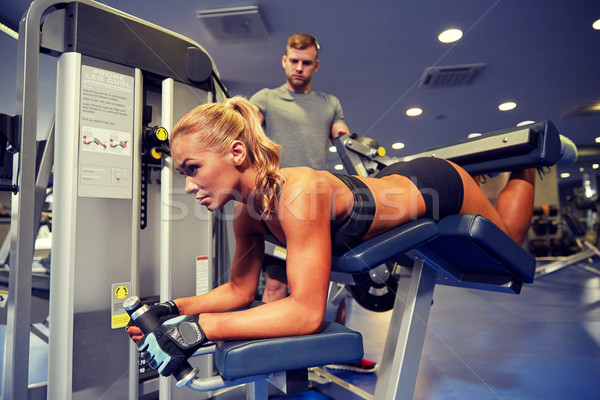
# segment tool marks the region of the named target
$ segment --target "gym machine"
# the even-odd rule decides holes
[[[225,222],[197,206],[192,196],[185,195],[183,178],[173,172],[170,158],[163,157],[166,134],[185,112],[202,103],[222,100],[227,96],[213,61],[200,45],[180,35],[91,0],[34,0],[19,26],[18,82],[17,115],[3,117],[13,155],[12,212],[11,218],[9,287],[2,399],[44,398],[55,399],[135,399],[158,390],[162,398],[199,398],[199,393],[175,390],[174,383],[140,367],[138,350],[123,331],[129,319],[121,304],[132,293],[148,300],[161,300],[197,294],[209,290],[222,273],[220,265],[228,260],[228,250],[221,247],[227,241],[215,239],[226,232]],[[49,313],[48,382],[28,389],[33,250],[43,204],[48,188],[53,194]],[[37,141],[38,93],[40,78],[40,52],[57,58],[57,72],[55,121],[45,141]],[[200,356],[203,374],[212,374],[212,359]]]

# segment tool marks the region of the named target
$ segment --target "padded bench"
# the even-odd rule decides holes
[[[416,220],[370,239],[332,260],[332,280],[348,283],[370,271],[389,261],[402,260],[399,282],[375,392],[375,399],[412,399],[436,283],[501,292],[520,293],[523,283],[533,283],[536,264],[535,258],[490,221],[479,215],[451,215],[437,222],[429,219]],[[338,324],[325,323],[322,332],[315,335],[251,341],[222,342],[214,349],[217,369],[221,375],[213,378],[221,387],[246,382],[256,385],[259,380],[274,382],[273,373],[333,363],[356,361],[362,357],[362,340],[360,334]],[[453,158],[470,172],[501,171],[554,164],[560,153],[560,142],[556,128],[550,121],[544,121],[526,127],[494,132],[484,136],[478,143],[465,143],[466,147],[482,147],[484,156],[463,154],[462,145],[449,150],[447,159]],[[267,398],[267,392],[263,385],[261,390],[254,389],[251,398]],[[440,156],[440,149],[422,155]],[[188,387],[200,388],[195,379]]]
[[[332,274],[359,275],[389,260],[408,255],[414,262],[413,266],[403,267],[375,393],[375,399],[400,398],[412,398],[424,340],[435,283],[440,283],[502,292],[519,293],[523,283],[532,283],[535,271],[535,259],[490,221],[479,215],[451,215],[438,222],[428,219],[419,219],[370,239],[333,260]],[[220,342],[215,347],[215,364],[220,375],[218,384],[202,388],[208,390],[241,383],[271,380],[274,372],[295,370],[333,363],[354,362],[363,357],[362,335],[336,323],[325,322],[320,333],[312,335],[259,340]],[[192,383],[191,387],[199,389],[200,385]]]
[[[216,345],[215,358],[215,366],[225,380],[235,380],[279,371],[294,370],[334,363],[357,362],[363,357],[363,346],[361,334],[335,322],[325,321],[321,333],[311,335],[270,339],[243,341],[220,342]]]

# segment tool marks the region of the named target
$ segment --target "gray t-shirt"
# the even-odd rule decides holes
[[[265,118],[263,127],[267,136],[276,143],[281,144],[281,167],[307,166],[319,170],[327,170],[329,141],[332,124],[340,122],[344,123],[344,116],[340,102],[335,96],[313,90],[309,93],[303,94],[290,91],[284,85],[274,89],[262,89],[249,99],[250,101],[260,109]]]

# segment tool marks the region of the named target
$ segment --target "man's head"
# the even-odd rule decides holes
[[[304,33],[298,33],[291,36],[288,40],[286,48],[286,52],[282,58],[282,65],[285,71],[286,77],[286,87],[294,92],[307,93],[311,91],[311,81],[314,74],[318,69],[319,65],[318,54],[319,46],[315,38],[311,35]]]
[[[286,56],[288,53],[288,49],[304,50],[313,47],[316,51],[316,58],[318,58],[318,52],[320,47],[315,37],[309,34],[305,33],[296,33],[289,37],[286,47]]]

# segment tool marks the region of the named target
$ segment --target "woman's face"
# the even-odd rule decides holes
[[[228,201],[239,198],[239,193],[236,193],[237,171],[233,162],[233,158],[228,153],[220,154],[213,151],[201,148],[191,135],[178,136],[170,145],[170,149],[175,168],[186,177],[185,191],[189,194],[194,194],[197,200],[209,210],[213,211],[225,205]]]

